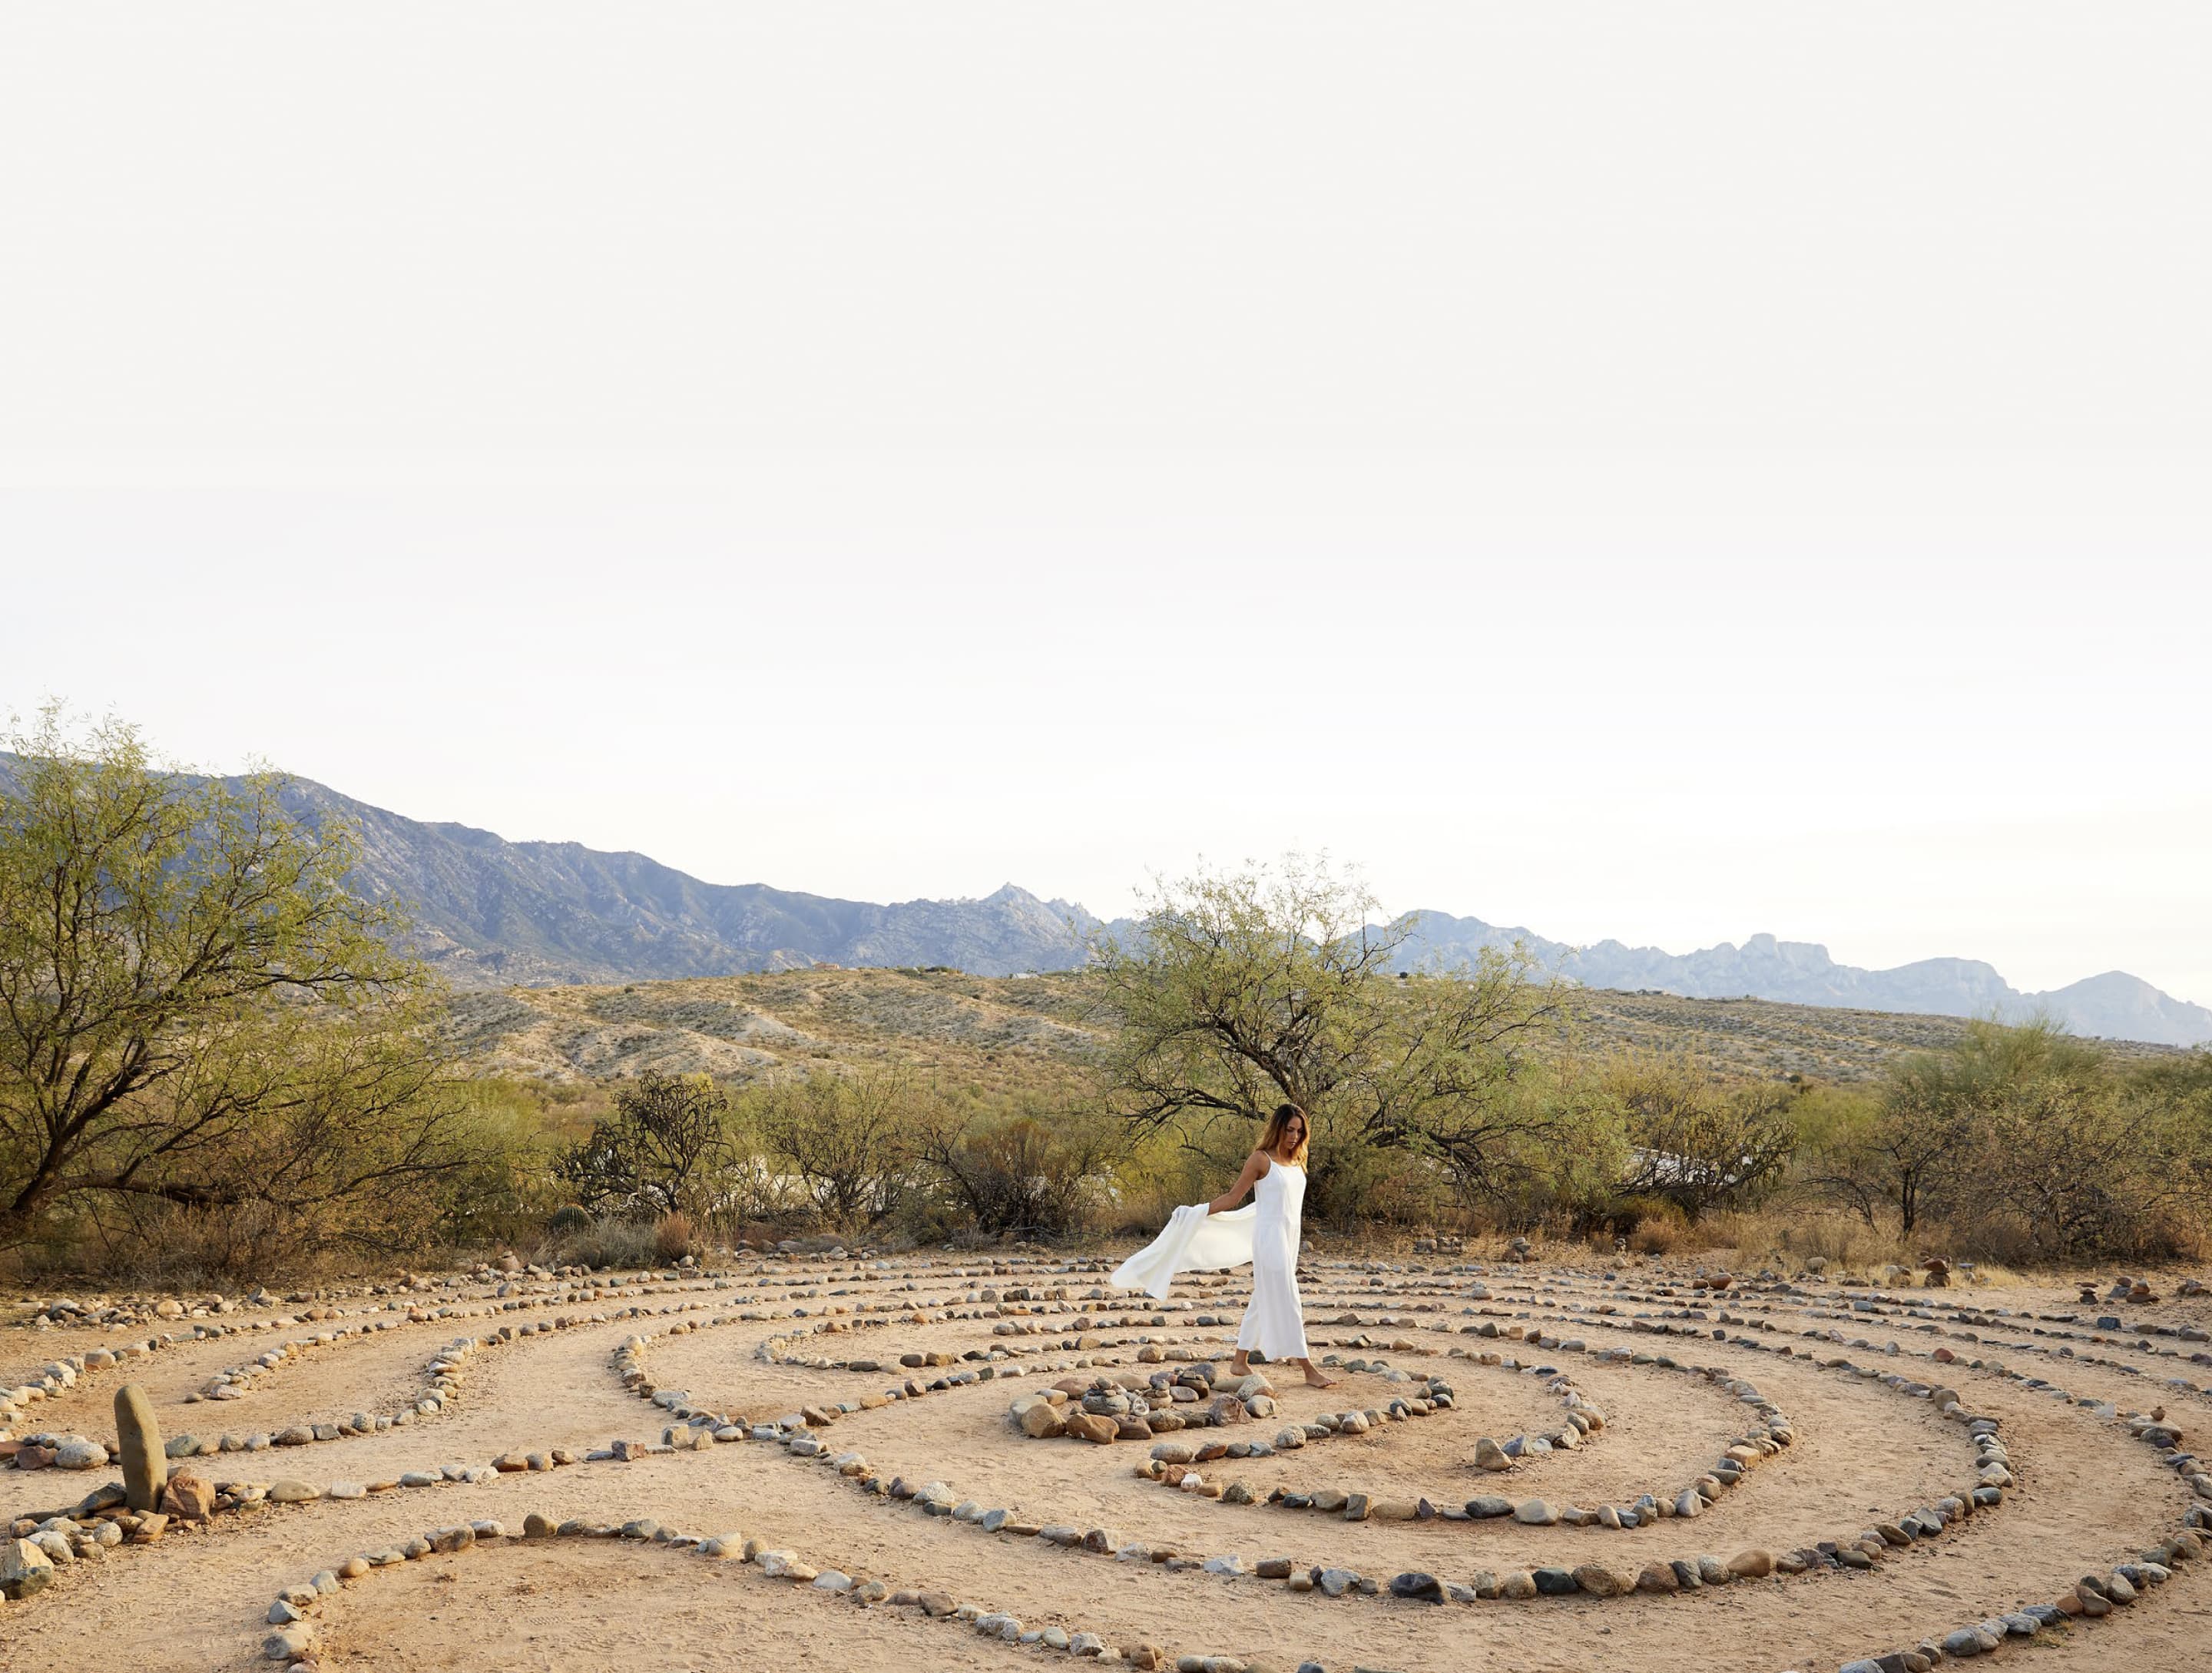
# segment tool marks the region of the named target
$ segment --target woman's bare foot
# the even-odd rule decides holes
[[[1336,1379],[1326,1376],[1310,1360],[1301,1361],[1306,1384],[1313,1387],[1324,1389],[1335,1386]]]
[[[1248,1356],[1241,1352],[1233,1356],[1231,1368],[1232,1375],[1239,1378],[1247,1377],[1252,1373]]]

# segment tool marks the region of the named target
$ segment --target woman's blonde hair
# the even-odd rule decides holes
[[[1277,1106],[1265,1128],[1259,1147],[1271,1156],[1276,1153],[1287,1123],[1294,1116],[1301,1122],[1301,1139],[1292,1159],[1300,1167],[1305,1165],[1311,1136],[1311,1123],[1303,1109],[1294,1104],[1286,1102]]]

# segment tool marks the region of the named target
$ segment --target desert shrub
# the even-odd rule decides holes
[[[1820,1124],[1808,1148],[1805,1179],[1857,1218],[1866,1235],[1838,1257],[1864,1267],[1892,1260],[1910,1265],[1916,1250],[1931,1248],[1968,1258],[2036,1265],[2098,1256],[2155,1257],[2199,1244],[2212,1210],[2212,1074],[2197,1054],[2123,1075],[2105,1047],[2071,1037],[2046,1019],[2016,1025],[1974,1021],[1946,1052],[1917,1054],[1893,1065],[1876,1097]]]
[[[46,1238],[17,1250],[16,1268],[26,1279],[94,1271],[131,1285],[177,1291],[231,1287],[280,1275],[296,1276],[313,1273],[326,1264],[336,1241],[305,1217],[257,1203],[219,1211],[160,1202],[111,1205],[53,1226]]]
[[[547,1266],[572,1265],[605,1269],[643,1269],[660,1264],[657,1225],[620,1214],[594,1217],[584,1229],[545,1239],[538,1247],[536,1260]]]
[[[798,1198],[824,1222],[843,1232],[865,1232],[896,1213],[915,1188],[917,1169],[908,1138],[933,1096],[930,1087],[896,1069],[850,1075],[821,1068],[802,1078],[750,1089],[742,1101],[744,1122],[764,1148],[766,1162],[798,1182]]]
[[[556,1209],[546,1221],[545,1229],[548,1235],[556,1237],[571,1235],[586,1230],[591,1224],[591,1216],[580,1205],[570,1203]]]
[[[1753,1204],[1779,1185],[1795,1155],[1797,1136],[1795,1088],[1786,1084],[1726,1082],[1714,1079],[1702,1065],[1684,1057],[1623,1057],[1610,1067],[1606,1078],[1622,1112],[1623,1133],[1632,1149],[1619,1188],[1628,1195],[1668,1200],[1692,1221],[1713,1210]]]
[[[613,1115],[594,1122],[586,1134],[559,1155],[553,1171],[589,1208],[656,1220],[663,1216],[713,1209],[731,1158],[727,1096],[705,1075],[665,1076],[649,1072],[616,1093]]]
[[[1540,1107],[1540,1113],[1509,1123],[1513,1129],[1489,1148],[1482,1171],[1455,1170],[1454,1186],[1462,1205],[1477,1222],[1514,1232],[1542,1231],[1572,1241],[1598,1237],[1606,1244],[1651,1209],[1651,1202],[1623,1202],[1620,1189],[1631,1158],[1620,1109],[1610,1083],[1607,1066],[1569,1059],[1551,1062],[1525,1074],[1501,1096]]]
[[[1629,1246],[1636,1253],[1662,1256],[1671,1253],[1682,1240],[1688,1220],[1680,1209],[1670,1203],[1656,1205],[1658,1211],[1640,1215],[1628,1236]]]
[[[1069,1116],[1054,1120],[1035,1114],[956,1113],[942,1108],[914,1124],[911,1151],[975,1229],[988,1235],[1060,1236],[1077,1229],[1103,1197],[1109,1168],[1121,1135],[1098,1120]]]
[[[663,1264],[673,1263],[693,1250],[695,1238],[692,1223],[688,1216],[679,1212],[663,1215],[654,1227],[654,1250],[659,1262]]]

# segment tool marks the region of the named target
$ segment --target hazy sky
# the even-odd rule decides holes
[[[2031,989],[2118,966],[2212,1003],[2212,9],[2201,5],[1856,5],[574,6],[8,7],[0,113],[0,712],[54,696],[137,718],[178,757],[227,768],[256,755],[408,814],[642,851],[705,877],[876,898],[983,893],[1008,879],[1116,913],[1148,870],[1317,848],[1359,864],[1387,902],[1683,949],[1766,928],[1866,964],[1978,955]]]

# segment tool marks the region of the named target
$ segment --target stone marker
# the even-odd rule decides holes
[[[151,1402],[142,1385],[132,1382],[118,1389],[114,1398],[114,1412],[121,1450],[126,1500],[131,1509],[142,1513],[157,1511],[167,1474],[166,1451]]]

